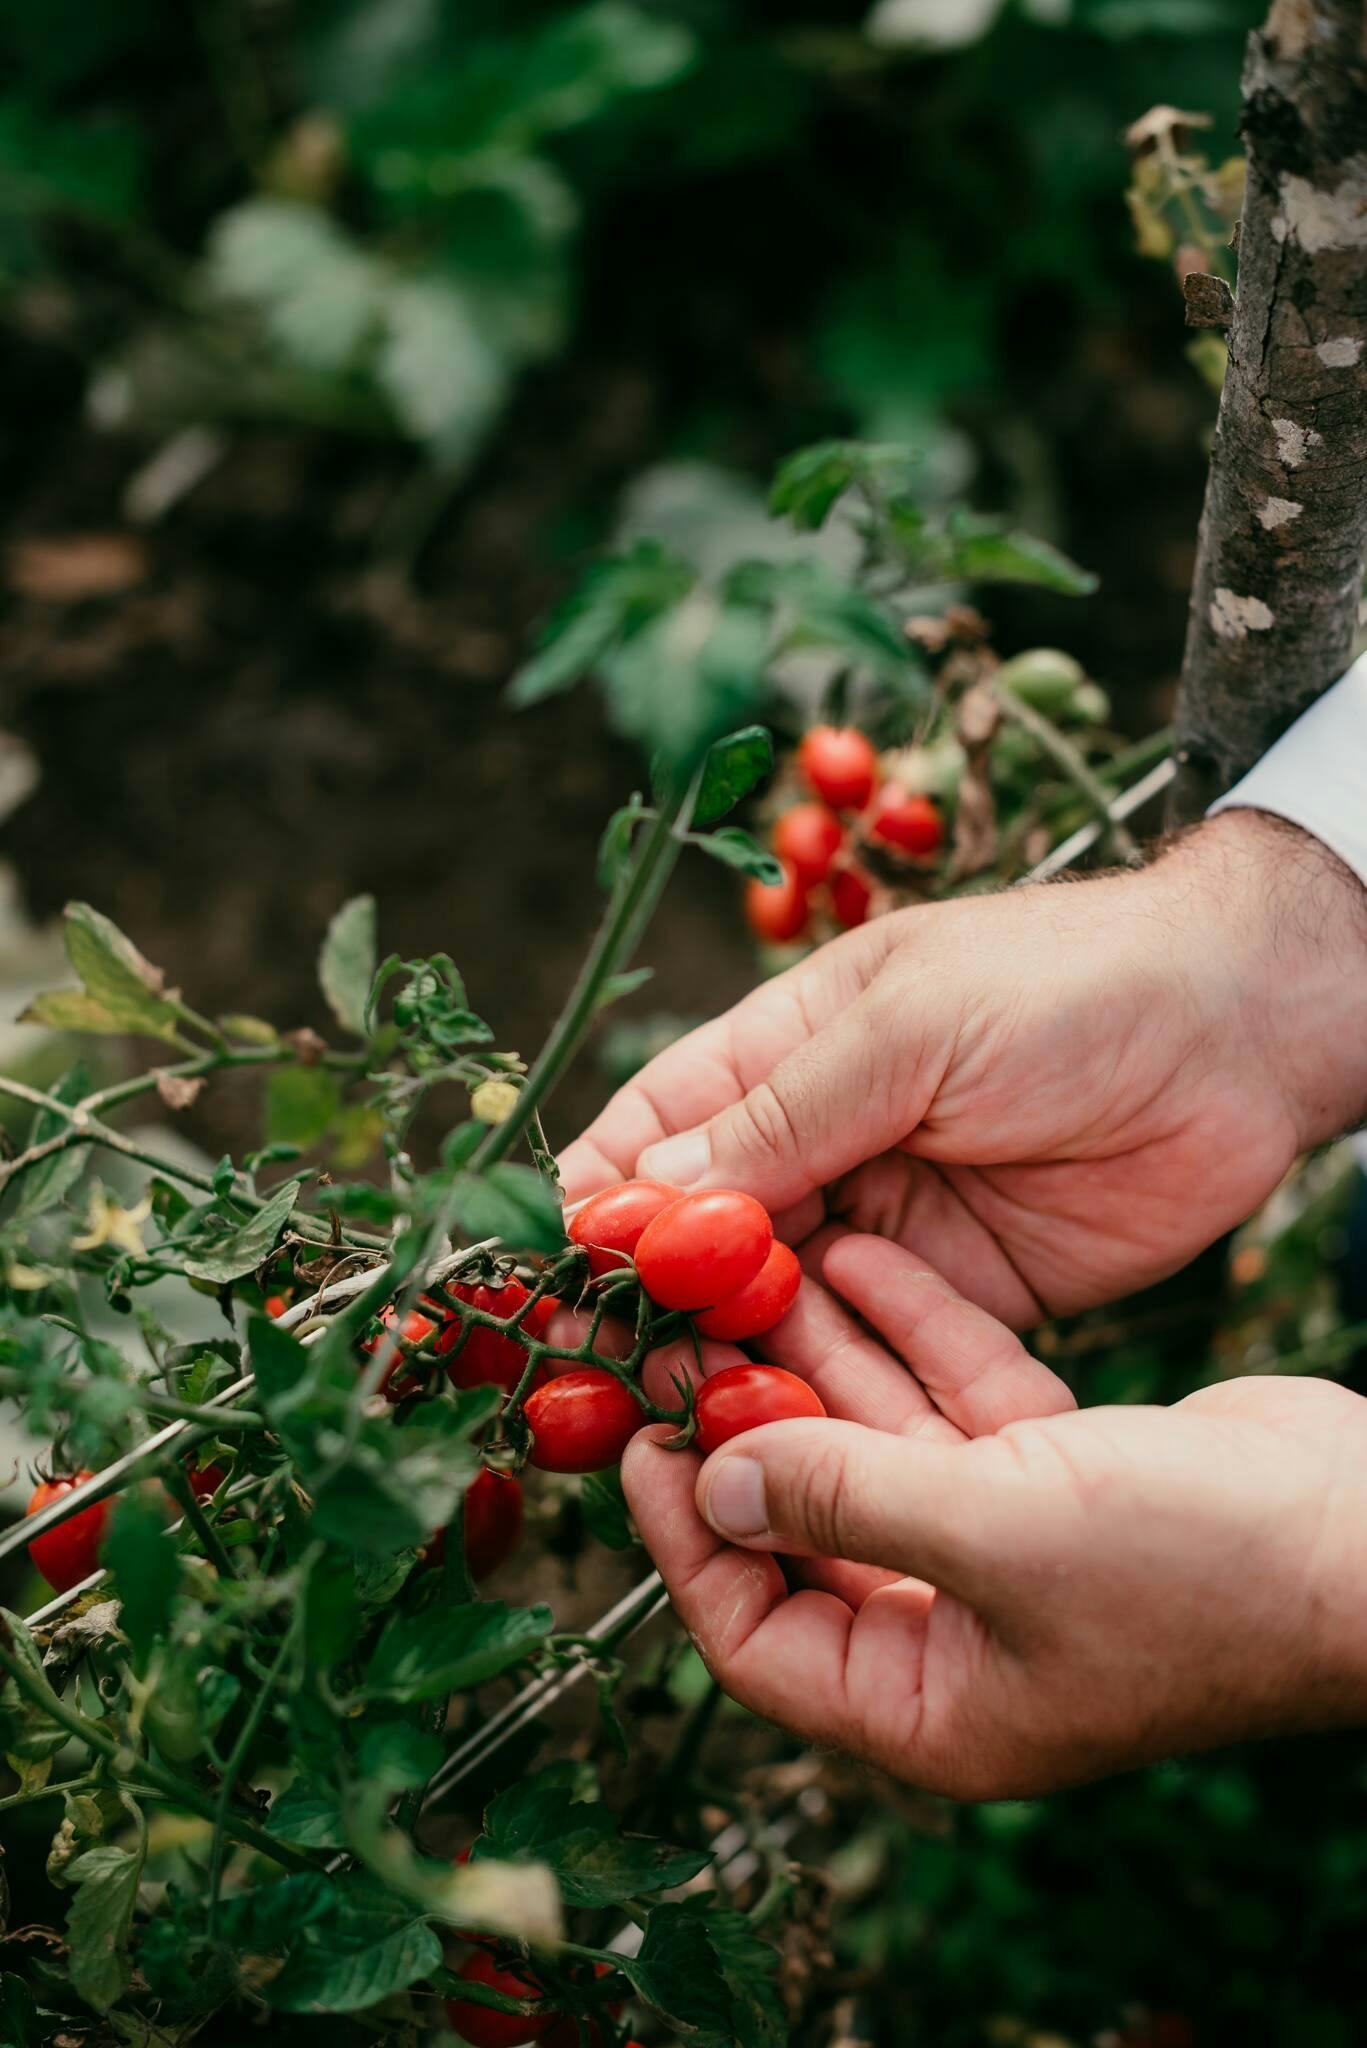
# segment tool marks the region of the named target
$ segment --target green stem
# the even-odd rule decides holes
[[[624,884],[615,891],[570,995],[520,1091],[517,1107],[504,1122],[491,1128],[470,1161],[474,1173],[506,1156],[578,1051],[596,1014],[605,983],[628,964],[681,848],[680,829],[692,807],[693,784],[682,800],[661,810],[649,828]]]
[[[994,694],[1004,713],[1032,737],[1040,748],[1074,786],[1104,828],[1103,843],[1110,843],[1119,857],[1128,861],[1138,858],[1135,843],[1124,825],[1111,817],[1109,807],[1112,797],[1073,742],[1051,721],[1006,686],[997,685]]]
[[[209,1426],[215,1431],[262,1431],[271,1427],[266,1417],[255,1412],[225,1407],[211,1407],[185,1402],[152,1389],[129,1386],[126,1390],[129,1401],[149,1414]],[[0,1397],[22,1397],[31,1390],[31,1378],[19,1369],[0,1369]],[[84,1383],[78,1386],[58,1389],[55,1396],[61,1406],[77,1406]]]
[[[208,1930],[211,1938],[216,1928],[227,1836],[230,1832],[231,1802],[237,1781],[261,1726],[273,1693],[293,1648],[296,1629],[304,1605],[300,1601],[295,1608],[295,1616],[282,1637],[274,1659],[262,1678],[250,1711],[228,1758],[213,1811],[213,1833],[209,1865]]]
[[[206,1557],[215,1567],[222,1579],[230,1580],[237,1576],[232,1559],[213,1525],[205,1514],[185,1473],[178,1468],[166,1475],[164,1483],[182,1509],[186,1521],[198,1539]]]
[[[124,1747],[99,1726],[68,1706],[49,1686],[1,1644],[0,1664],[22,1693],[39,1709],[92,1752],[103,1758],[124,1782],[137,1781],[175,1805],[213,1822],[217,1813],[217,1802],[171,1770]],[[311,1858],[271,1838],[253,1823],[232,1816],[225,1830],[244,1845],[264,1853],[285,1868],[303,1871],[319,1867]]]

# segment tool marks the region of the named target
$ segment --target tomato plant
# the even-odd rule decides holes
[[[781,1368],[753,1363],[724,1369],[704,1380],[697,1396],[697,1446],[708,1455],[733,1437],[767,1423],[789,1419],[823,1417],[828,1412],[810,1384]]]

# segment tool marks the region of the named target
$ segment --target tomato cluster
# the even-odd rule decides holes
[[[775,944],[797,942],[807,934],[814,908],[820,902],[839,925],[847,930],[864,923],[874,905],[878,885],[856,856],[859,841],[901,858],[922,862],[932,859],[944,844],[944,821],[932,798],[907,792],[894,782],[880,780],[879,758],[871,742],[857,729],[817,726],[807,733],[798,752],[798,767],[813,797],[794,804],[778,818],[771,833],[771,847],[784,872],[776,884],[753,880],[746,886],[746,916],[758,937]]]
[[[633,1179],[589,1198],[567,1225],[571,1240],[585,1248],[592,1273],[605,1274],[634,1265],[643,1290],[661,1308],[692,1313],[702,1334],[739,1342],[769,1330],[791,1307],[801,1276],[792,1250],[775,1240],[769,1215],[757,1200],[733,1189],[686,1192],[657,1181]]]

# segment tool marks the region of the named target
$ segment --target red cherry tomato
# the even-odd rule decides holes
[[[587,1368],[558,1375],[536,1390],[525,1403],[525,1417],[536,1438],[529,1462],[540,1469],[560,1473],[584,1473],[605,1469],[618,1463],[630,1439],[645,1422],[643,1411],[628,1387],[612,1373],[602,1368]]]
[[[728,1368],[703,1381],[697,1392],[697,1445],[707,1456],[736,1435],[769,1422],[802,1417],[823,1417],[828,1411],[809,1384],[781,1368],[756,1363]]]
[[[840,820],[822,803],[806,802],[795,805],[778,819],[772,835],[772,850],[796,875],[800,884],[809,888],[825,881],[845,838]]]
[[[865,826],[870,837],[912,857],[925,858],[937,852],[944,840],[944,824],[940,811],[931,798],[923,795],[910,795],[895,786],[884,786]]]
[[[33,1540],[27,1547],[33,1564],[54,1591],[64,1593],[98,1569],[98,1553],[114,1503],[108,1497],[78,1512],[72,1518]],[[86,1468],[71,1476],[65,1476],[41,1483],[33,1493],[25,1512],[32,1516],[95,1475]]]
[[[554,2013],[526,2016],[503,2012],[456,1998],[446,2000],[446,2021],[457,2034],[474,2048],[520,2048],[523,2044],[542,2039],[562,2016]],[[531,1980],[499,1966],[490,1955],[480,1952],[469,1958],[457,1974],[466,1982],[477,1983],[514,1998],[534,1998],[541,1995],[541,1987]]]
[[[432,1318],[416,1309],[409,1310],[404,1316],[400,1327],[397,1308],[390,1303],[380,1313],[381,1332],[364,1341],[361,1348],[368,1356],[374,1356],[382,1346],[392,1351],[391,1339],[396,1338],[411,1346],[419,1345],[436,1330],[437,1324]],[[396,1405],[423,1385],[422,1377],[406,1369],[406,1360],[401,1352],[394,1351],[380,1389],[387,1401]]]
[[[475,1325],[447,1367],[448,1377],[456,1387],[469,1388],[484,1384],[496,1384],[511,1392],[528,1364],[525,1346],[515,1337]],[[450,1294],[487,1314],[506,1319],[516,1314],[528,1299],[530,1290],[515,1277],[497,1286],[480,1283],[460,1283],[449,1286]],[[529,1312],[522,1325],[530,1335],[539,1335],[560,1304],[547,1295]],[[460,1341],[462,1324],[453,1316],[440,1335],[436,1348],[439,1355],[455,1352]]]
[[[771,1329],[787,1314],[795,1299],[801,1282],[801,1266],[795,1254],[787,1244],[775,1239],[761,1269],[748,1284],[696,1317],[698,1332],[712,1339],[741,1342]]]
[[[769,943],[782,944],[797,940],[806,929],[809,913],[808,894],[791,866],[784,864],[784,880],[772,885],[753,878],[747,883],[744,902],[747,921],[756,936]]]
[[[838,923],[845,929],[857,928],[867,919],[872,901],[873,884],[862,870],[852,865],[835,870],[829,884],[832,909]]]
[[[643,1287],[655,1302],[668,1309],[698,1310],[720,1302],[742,1289],[761,1271],[774,1239],[769,1213],[751,1196],[732,1190],[705,1190],[683,1195],[658,1214],[642,1233],[636,1249],[636,1267]]]
[[[222,1484],[226,1476],[225,1469],[215,1464],[201,1468],[191,1464],[186,1468],[186,1476],[191,1492],[196,1500],[202,1502],[211,1498]]]
[[[590,1271],[596,1277],[627,1267],[643,1230],[658,1212],[680,1196],[681,1190],[659,1181],[632,1180],[604,1189],[590,1198],[566,1225],[570,1240],[587,1248]]]
[[[285,1313],[290,1304],[286,1296],[277,1292],[266,1297],[264,1303],[264,1311],[273,1318],[277,1318]]]
[[[464,1504],[464,1546],[471,1577],[478,1581],[490,1574],[512,1554],[520,1538],[524,1513],[522,1489],[517,1479],[486,1468],[482,1469],[466,1492]],[[439,1530],[427,1548],[427,1562],[438,1566],[444,1562],[446,1530]]]
[[[878,781],[878,758],[872,744],[858,729],[821,726],[810,729],[801,743],[798,756],[799,768],[815,794],[835,810],[861,810],[868,802]]]

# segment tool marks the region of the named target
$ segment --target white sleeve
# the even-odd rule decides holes
[[[1209,816],[1232,807],[1254,808],[1274,813],[1303,828],[1328,847],[1367,884],[1367,658],[1366,654],[1298,719],[1244,778],[1210,807]]]

